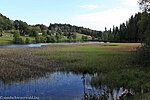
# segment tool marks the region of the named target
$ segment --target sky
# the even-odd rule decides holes
[[[43,24],[49,26],[50,23],[56,23],[69,24],[74,25],[81,26],[95,30],[103,30],[106,28],[104,27],[111,28],[114,26],[118,26],[122,23],[127,21],[131,16],[131,15],[135,15],[135,13],[139,12],[138,0],[0,0],[0,13],[1,13],[6,16],[12,20],[21,20],[27,22],[27,23],[32,25],[37,24]]]

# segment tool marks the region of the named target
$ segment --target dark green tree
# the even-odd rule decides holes
[[[112,33],[110,33],[109,40],[110,41],[112,41],[110,42],[114,41],[114,34]]]
[[[140,0],[139,3],[141,8],[144,12],[143,13],[140,21],[139,22],[139,26],[141,34],[143,34],[142,40],[144,43],[142,47],[137,50],[136,64],[137,62],[145,66],[148,66],[149,68],[150,62],[150,20],[149,22],[150,16],[150,12],[149,14],[150,8],[150,1],[148,0]]]
[[[104,33],[103,31],[102,37],[102,41],[108,41],[108,32],[106,30]]]
[[[15,28],[15,29],[20,31],[20,35],[25,36],[25,34],[28,34],[28,27],[29,27],[27,23],[20,20],[15,20],[13,24]]]
[[[40,43],[41,42],[40,37],[39,35],[36,35],[35,39],[36,43]]]
[[[47,31],[44,30],[42,33],[42,36],[46,37],[47,35]]]
[[[25,43],[28,44],[30,43],[30,38],[26,38]]]
[[[53,34],[50,38],[50,42],[55,43],[57,41],[55,36]]]
[[[118,32],[115,34],[114,40],[117,42],[121,41],[120,40],[120,36]]]
[[[50,43],[51,41],[51,36],[49,35],[47,35],[46,39],[47,37],[47,43]]]
[[[60,33],[56,33],[56,37],[57,41],[61,40],[61,36]]]
[[[45,43],[47,42],[47,38],[43,36],[40,36],[40,42]]]
[[[30,27],[30,31],[29,36],[34,37],[36,37],[37,36],[40,31],[41,33],[41,29],[38,27]]]
[[[2,37],[2,29],[0,27],[0,37]]]
[[[83,34],[82,39],[83,41],[87,41],[88,40],[88,36],[84,36]]]
[[[77,36],[75,33],[72,35],[73,40],[76,40]]]
[[[15,30],[17,31],[14,31],[13,42],[16,44],[23,44],[24,42],[22,38],[20,36],[19,30]]]

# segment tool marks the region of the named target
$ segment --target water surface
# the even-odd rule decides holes
[[[31,79],[27,81],[17,82],[13,82],[9,84],[4,84],[1,80],[0,85],[0,96],[3,97],[7,97],[11,96],[12,97],[29,97],[31,96],[39,98],[41,100],[80,100],[89,97],[90,94],[93,95],[101,96],[103,98],[107,98],[107,100],[116,100],[118,97],[119,99],[120,94],[124,92],[124,90],[125,89],[121,88],[119,90],[114,88],[112,91],[113,92],[108,92],[107,86],[101,86],[101,88],[97,89],[98,88],[91,87],[90,82],[91,78],[97,75],[93,75],[85,74],[87,75],[70,73],[62,72],[54,72],[52,73],[48,73],[45,77],[41,77],[36,79]]]
[[[102,42],[79,42],[69,43],[65,42],[67,43],[42,43],[34,44],[30,44],[18,45],[14,44],[10,45],[0,45],[0,48],[6,48],[19,47],[41,47],[42,45],[46,45],[59,44],[80,44],[87,43],[85,44],[90,43],[88,44],[93,43],[104,43]]]

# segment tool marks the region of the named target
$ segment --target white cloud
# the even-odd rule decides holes
[[[138,3],[138,0],[124,0],[123,4],[124,6],[137,7]]]
[[[96,5],[83,5],[79,7],[91,10],[100,8],[104,8],[102,6]]]
[[[112,25],[118,26],[122,23],[127,21],[131,16],[132,15],[133,15],[139,11],[138,5],[137,4],[137,0],[124,0],[124,2],[122,2],[119,6],[115,7],[102,11],[97,12],[95,13],[91,13],[87,14],[77,15],[72,18],[71,18],[67,21],[70,22],[72,24],[78,25],[91,28],[92,29],[100,30],[104,30],[106,28],[104,27],[111,28],[114,26]]]

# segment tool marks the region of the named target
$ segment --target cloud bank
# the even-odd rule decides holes
[[[132,15],[133,15],[139,11],[138,4],[137,5],[137,0],[124,0],[122,3],[117,6],[109,8],[109,9],[101,11],[99,11],[92,13],[77,15],[72,18],[68,19],[68,23],[69,22],[72,24],[78,25],[91,28],[92,29],[99,30],[103,30],[106,28],[104,27],[111,28],[114,26],[112,25],[117,26],[118,26],[122,23],[127,21],[131,16]],[[81,6],[82,8],[89,9],[96,9],[101,7],[102,6],[94,5],[84,5],[86,6]]]

